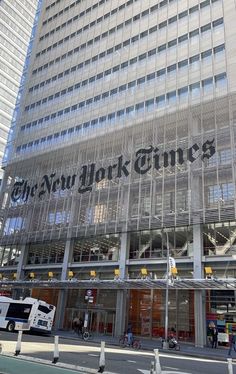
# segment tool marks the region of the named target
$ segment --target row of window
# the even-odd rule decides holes
[[[118,70],[126,68],[128,65],[132,65],[138,62],[163,52],[167,49],[173,48],[182,43],[186,43],[189,39],[199,37],[199,29],[194,30],[181,36],[176,39],[172,40],[167,43],[163,44],[156,48],[154,48],[140,55],[122,63],[121,65],[117,65],[112,68],[98,74],[97,75],[83,81],[81,86],[84,86],[96,80],[113,73],[117,72]],[[106,52],[103,52],[95,56],[68,69],[40,83],[30,88],[29,93],[42,87],[46,84],[48,84],[64,77],[77,70],[82,69],[87,65],[105,56]],[[221,18],[212,22],[212,28],[223,26],[223,19]],[[211,30],[211,23],[201,27],[201,33],[202,35],[207,31]],[[110,48],[106,53],[113,51],[114,48]]]
[[[123,4],[102,16],[98,18],[89,24],[77,31],[77,33],[74,33],[67,37],[66,41],[73,37],[77,34],[80,34],[81,32],[86,30],[101,22],[105,19],[114,14],[119,10],[121,10],[139,0],[129,0],[128,2]],[[56,28],[51,30],[51,31],[46,33],[46,34],[41,36],[39,40],[41,41],[52,35],[56,32],[71,24],[72,22],[76,21],[80,17],[84,16],[84,14],[91,10],[91,7],[84,11],[83,11],[77,15],[62,24],[57,26]],[[101,4],[101,0],[98,4],[94,4],[92,8],[94,8]],[[63,43],[63,39],[61,43],[61,41],[55,44],[58,44],[56,45]],[[36,55],[37,58],[40,53]]]
[[[112,54],[120,49],[125,47],[138,41],[157,31],[157,25],[147,30],[141,32],[141,33],[134,36],[112,47],[107,50],[100,53],[92,58],[85,61],[84,64],[87,65],[91,63],[91,61],[95,61],[108,55]],[[164,49],[172,47],[185,40],[208,31],[218,26],[223,25],[223,18],[221,17],[216,20],[198,28],[175,39],[171,40],[167,43],[166,43],[159,47],[160,48]],[[46,69],[52,65],[59,62],[72,55],[89,46],[88,42],[83,44],[65,53],[61,56],[59,56],[54,60],[52,60],[43,65],[39,66],[38,68],[33,70],[32,74],[34,75],[44,69]],[[93,40],[90,40],[91,44],[93,43]],[[100,38],[100,35],[97,37]]]
[[[80,3],[83,0],[77,0],[69,6],[68,6],[53,16],[44,21],[43,24],[44,25],[50,22],[62,14],[66,12],[71,8]],[[79,16],[81,16],[91,11],[91,10],[96,8],[97,6],[102,4],[106,1],[109,1],[107,0],[102,0],[97,4],[95,4],[84,11],[82,15]],[[161,7],[165,6],[169,3],[171,3],[177,0],[163,0],[159,3],[159,7]],[[45,9],[48,10],[52,7],[56,5],[55,4],[60,2],[62,0],[57,0]],[[131,0],[127,1],[131,4],[133,1]],[[123,9],[123,6],[121,6],[121,9]],[[137,1],[139,0],[134,0]]]
[[[233,200],[235,196],[235,188],[234,183],[230,182],[227,183],[221,183],[217,185],[209,186],[208,189],[208,203],[210,204],[219,203],[220,201],[225,202],[223,201]]]
[[[16,152],[21,153],[34,147],[35,149],[46,143],[51,144],[51,142],[64,140],[64,137],[68,135],[71,136],[74,132],[79,133],[84,130],[85,131],[90,129],[94,130],[94,127],[110,124],[125,118],[132,118],[145,111],[152,111],[163,108],[170,105],[175,105],[178,98],[180,101],[187,99],[189,92],[192,97],[198,97],[200,94],[200,90],[202,87],[204,93],[210,93],[214,86],[214,83],[216,88],[224,86],[226,83],[226,73],[222,73],[217,75],[192,84],[167,93],[147,100],[106,115],[100,117],[76,126],[47,136],[17,147]],[[79,108],[75,105],[47,116],[35,122],[35,125],[40,124],[71,113],[72,113]]]
[[[89,78],[81,82],[81,85],[84,86],[95,81],[95,80],[100,79],[104,76],[105,77],[109,76],[109,75],[125,68],[129,65],[132,65],[146,58],[152,57],[154,55],[160,53],[165,50],[162,46],[150,50],[145,53],[126,61],[119,65],[114,66],[114,67],[96,75]],[[94,56],[93,58],[72,67],[48,79],[29,88],[29,92],[33,92],[33,91],[45,86],[46,85],[56,81],[56,80],[75,72],[78,69],[82,69],[86,65],[97,60],[98,56]],[[178,41],[181,42],[181,40],[186,42],[187,40],[184,34],[184,37],[180,37]],[[103,57],[105,53],[101,53],[98,57]],[[194,37],[194,35],[191,36]],[[195,37],[196,39],[196,34]]]
[[[118,8],[114,9],[110,12],[106,13],[105,15],[98,18],[89,24],[86,25],[82,28],[76,31],[62,39],[52,45],[48,46],[47,48],[36,54],[36,59],[40,56],[75,37],[81,33],[81,32],[86,30],[105,19],[114,14],[117,10],[121,8],[129,5],[130,1],[128,3],[124,4]],[[87,41],[86,45],[89,46],[102,39],[114,33],[129,24],[138,20],[148,15],[158,9],[158,3],[149,9],[147,9],[140,13],[132,17],[118,25],[108,30],[99,35],[95,38]],[[195,12],[197,12],[204,7],[208,6],[212,3],[219,1],[220,0],[204,0],[203,2],[182,12],[181,13],[166,20],[157,25],[157,29],[161,29],[176,22],[180,19],[187,17]],[[74,20],[78,19],[78,15],[72,18],[72,19],[52,30],[40,38],[41,40],[53,34],[57,31],[69,24]],[[138,0],[132,0],[133,2]]]
[[[190,65],[195,65],[199,63],[200,59],[203,61],[206,59],[211,58],[212,54],[220,53],[225,50],[224,44],[223,44],[212,49],[207,50],[199,54],[193,56],[188,59],[183,60],[154,72],[142,77],[122,85],[100,94],[94,97],[90,98],[85,101],[75,104],[79,107],[86,106],[104,99],[134,87],[139,86],[147,82],[151,82],[153,80],[157,78],[164,79],[166,75],[175,73],[183,68],[187,68],[189,64]],[[28,111],[50,102],[54,100],[67,94],[71,94],[74,90],[78,90],[80,87],[84,87],[83,82],[78,82],[72,86],[71,86],[56,93],[25,107],[25,111]],[[95,76],[93,81],[99,79],[103,78],[103,76],[107,77],[104,72],[103,74],[99,74]],[[25,128],[30,128],[32,125],[28,124],[21,127],[21,130],[25,130]],[[107,71],[111,74],[112,72],[112,68]],[[87,85],[90,81],[90,79],[85,81]],[[121,68],[122,63],[118,68]]]
[[[53,7],[57,4],[61,2],[63,0],[57,0],[55,1],[48,6],[46,7],[46,11],[47,11],[51,8]]]
[[[43,26],[49,23],[60,16],[67,11],[83,1],[85,0],[78,0],[74,2],[71,5],[66,7],[57,13],[47,19],[48,20],[43,21]],[[76,19],[85,15],[86,14],[90,13],[93,9],[95,9],[99,6],[108,1],[110,0],[101,0],[97,3],[96,3],[80,13]],[[71,21],[72,23],[72,18]]]
[[[182,190],[166,191],[162,194],[156,194],[154,202],[152,196],[145,196],[141,195],[139,200],[135,200],[130,204],[129,211],[130,218],[152,217],[153,213],[159,214],[163,211],[164,214],[175,214],[188,211],[190,207],[187,197],[187,189]],[[112,213],[108,208],[105,201],[93,206],[83,207],[78,214],[78,220],[77,224],[88,224],[92,225],[107,222],[115,221],[120,213],[115,208]],[[230,206],[235,196],[235,184],[229,181],[212,185],[206,185],[204,189],[206,208],[215,206],[219,204]],[[70,217],[70,211],[56,211],[45,216],[45,220],[41,220],[43,228],[62,227],[68,226]],[[25,230],[25,218],[21,216],[15,216],[6,219],[3,231],[4,235],[16,234]],[[236,229],[228,231],[231,237],[222,233],[220,229],[221,225],[218,225],[219,233],[219,244],[223,245],[227,240],[229,245],[231,240],[235,243]],[[179,239],[184,238],[180,228],[176,228],[180,235]],[[227,224],[222,224],[223,231],[228,230]],[[49,250],[44,245],[45,255]],[[40,229],[38,227],[32,227],[32,231]],[[111,253],[115,246],[111,246]],[[98,248],[94,246],[95,253]],[[57,249],[60,250],[61,246],[57,246]],[[183,251],[186,250],[185,246],[183,246]],[[176,249],[176,244],[172,246]],[[56,216],[59,219],[56,221]],[[146,245],[144,247],[149,248]],[[52,219],[53,215],[54,221]]]

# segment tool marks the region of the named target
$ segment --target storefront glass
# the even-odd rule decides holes
[[[165,325],[165,290],[131,290],[130,293],[129,316],[129,320],[132,324],[134,333],[138,335],[157,338],[164,337]],[[169,331],[174,331],[180,341],[194,341],[194,302],[193,291],[183,290],[169,290],[169,307],[168,311],[169,321]]]
[[[206,293],[206,322],[208,343],[211,344],[211,328],[216,327],[218,331],[218,345],[227,345],[229,341],[229,337],[232,332],[236,330],[236,314],[235,291],[233,290],[224,291],[220,290],[207,290]]]
[[[67,304],[65,312],[64,328],[68,330],[72,330],[72,323],[74,318],[77,317],[82,318],[83,322],[88,317],[88,326],[89,330],[98,333],[107,334],[114,334],[115,322],[116,298],[116,291],[112,290],[99,290],[94,289],[90,290],[69,290],[68,293]]]

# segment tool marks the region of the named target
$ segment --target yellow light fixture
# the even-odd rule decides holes
[[[177,275],[178,271],[176,267],[172,267],[171,270],[171,274],[173,275]]]
[[[92,277],[96,277],[96,271],[95,270],[91,270],[90,273],[91,278]]]
[[[114,273],[116,277],[117,275],[117,277],[120,276],[120,269],[114,269]]]
[[[51,272],[48,272],[48,276],[49,278],[53,278],[53,272],[49,271]]]
[[[68,276],[69,278],[73,278],[74,274],[73,271],[68,271]]]
[[[210,267],[205,267],[205,271],[206,275],[212,275],[212,268]]]
[[[29,274],[29,278],[32,279],[36,278],[35,277],[35,276],[34,272],[30,272]]]
[[[148,274],[148,272],[146,268],[141,268],[141,275],[143,276],[147,276]]]

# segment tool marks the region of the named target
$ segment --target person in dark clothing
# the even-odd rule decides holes
[[[77,333],[78,323],[79,325],[79,320],[78,316],[74,316],[76,317],[74,318],[72,323],[72,327],[75,333]]]
[[[82,319],[77,317],[78,316],[76,316],[73,321],[73,328],[75,332],[79,335],[80,333],[81,335],[83,331],[83,327],[84,323]]]
[[[82,318],[80,318],[79,321],[77,328],[78,334],[82,334],[83,333],[84,321],[83,322]]]
[[[216,327],[215,326],[212,330],[212,348],[217,348],[218,340],[218,331]]]

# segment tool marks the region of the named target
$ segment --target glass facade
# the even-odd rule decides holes
[[[21,77],[22,75],[29,43],[35,15],[38,3],[38,0],[23,0],[14,0],[10,2],[0,1],[0,42],[1,46],[0,57],[0,78],[1,82],[0,91],[0,103],[1,107],[0,118],[0,161],[2,162],[4,151],[7,141],[17,97],[21,82]],[[2,170],[0,173],[0,179],[2,179]]]
[[[130,253],[129,255],[130,259],[160,258],[166,258],[167,252],[166,231],[160,229],[150,231],[150,230],[132,233],[130,237]],[[192,227],[176,227],[176,228],[168,230],[168,234],[170,251],[170,255],[173,257],[189,257],[193,256],[193,238]]]

